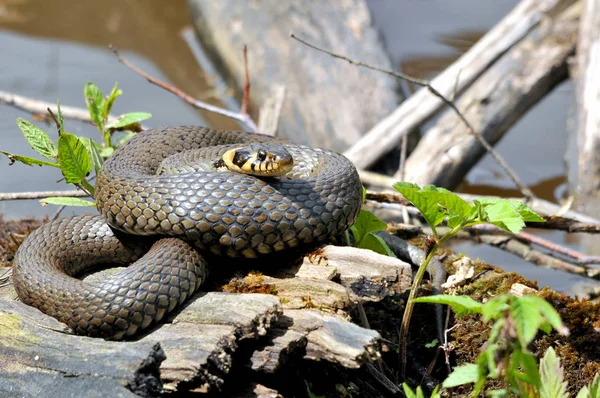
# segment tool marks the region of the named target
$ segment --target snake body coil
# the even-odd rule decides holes
[[[116,150],[97,175],[96,192],[97,208],[103,216],[82,216],[68,217],[45,225],[31,234],[18,250],[14,263],[13,281],[20,299],[69,325],[77,333],[116,339],[131,335],[159,320],[189,297],[205,279],[204,260],[194,248],[217,255],[253,258],[270,253],[325,240],[346,230],[355,220],[361,205],[362,189],[356,170],[346,158],[333,152],[283,143],[294,157],[295,166],[285,177],[264,179],[223,171],[199,171],[197,166],[186,166],[186,161],[209,164],[232,147],[260,142],[282,142],[268,136],[195,127],[174,127],[161,130],[151,130],[141,133]],[[135,261],[132,265],[101,283],[90,284],[71,277],[98,264],[127,264]],[[180,172],[172,175],[155,173],[164,169]],[[169,236],[157,240],[139,235]]]

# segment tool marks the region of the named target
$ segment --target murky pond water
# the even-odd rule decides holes
[[[181,124],[208,124],[224,128],[235,128],[235,123],[213,115],[195,111],[174,96],[149,83],[119,63],[107,46],[111,42],[132,62],[144,70],[181,88],[201,100],[216,101],[215,93],[211,86],[212,76],[205,76],[181,33],[190,23],[185,0],[106,0],[101,2],[56,0],[0,0],[0,49],[1,59],[0,90],[51,102],[59,99],[63,105],[84,106],[83,89],[86,82],[92,81],[108,92],[117,80],[125,94],[116,101],[114,112],[149,111],[154,115],[145,125],[151,127]],[[510,11],[517,1],[485,2],[474,0],[451,2],[442,0],[422,2],[406,0],[370,0],[369,6],[395,65],[410,73],[431,77]],[[555,201],[564,192],[565,170],[563,161],[566,145],[566,120],[573,103],[573,87],[567,83],[557,89],[516,125],[496,148],[516,170],[520,176],[540,197]],[[18,165],[8,166],[6,159],[0,159],[0,192],[36,191],[64,189],[59,170]],[[562,290],[569,290],[572,283],[583,280],[567,274],[542,269],[494,249],[458,245],[457,249],[518,271],[528,277]],[[487,156],[469,173],[465,190],[475,193],[517,195],[496,164]],[[0,104],[0,149],[34,157],[15,124],[16,117],[31,119],[31,114]],[[0,211],[11,218],[54,214],[54,207],[43,208],[35,201],[0,202]],[[98,133],[92,125],[67,120],[67,131],[98,138]],[[565,244],[562,234],[546,234],[554,240]],[[55,136],[53,125],[38,123]]]

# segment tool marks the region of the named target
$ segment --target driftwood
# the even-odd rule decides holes
[[[564,1],[559,4],[566,9],[546,16],[545,20],[523,37],[494,63],[462,94],[457,102],[457,106],[473,126],[491,144],[496,143],[508,129],[546,94],[568,77],[567,59],[574,53],[577,35],[580,10],[580,3],[572,1]],[[486,152],[471,134],[454,112],[447,112],[433,127],[426,131],[424,137],[407,160],[406,171],[406,180],[422,185],[433,184],[451,189],[455,188],[471,168]]]
[[[222,293],[200,293],[180,311],[136,341],[114,342],[68,334],[65,326],[35,309],[13,300],[15,293],[11,285],[0,291],[0,396],[87,396],[88,391],[102,391],[101,396],[131,396],[130,391],[143,396],[156,396],[161,390],[181,393],[219,390],[228,382],[227,375],[235,363],[246,363],[247,371],[271,374],[278,371],[290,360],[305,359],[331,362],[349,368],[356,368],[379,357],[379,333],[348,322],[348,312],[358,302],[380,301],[389,295],[403,292],[410,287],[411,271],[409,264],[367,250],[328,246],[306,256],[293,278],[257,275],[262,288],[277,294]],[[253,352],[248,360],[235,355],[240,342],[253,340]],[[101,271],[89,278],[104,277]]]
[[[188,0],[198,37],[207,53],[227,80],[229,87],[237,87],[240,93],[243,86],[242,46],[247,45],[252,99],[258,106],[271,96],[271,90],[278,85],[286,88],[286,99],[282,107],[278,135],[298,143],[324,147],[341,152],[353,143],[366,131],[397,106],[397,82],[389,76],[341,63],[328,56],[319,54],[289,38],[290,31],[307,38],[329,44],[335,49],[346,52],[355,58],[364,59],[389,67],[391,63],[372,24],[365,0],[349,0],[342,2],[304,2],[274,0],[260,1],[260,8],[250,2],[230,0],[216,1]]]
[[[451,98],[455,90],[460,93],[485,71],[489,65],[521,39],[530,29],[539,24],[556,4],[556,0],[524,0],[519,3],[512,12],[505,17],[468,51],[443,72],[431,81],[431,85],[447,98]],[[405,101],[392,113],[383,119],[349,149],[344,154],[359,168],[365,168],[373,163],[400,142],[401,137],[418,127],[440,110],[443,105],[442,101],[430,93],[426,88],[422,88]],[[363,60],[376,65],[378,60],[361,58]]]
[[[572,181],[572,185],[577,187],[575,192],[578,197],[578,201],[589,214],[599,214],[600,207],[600,89],[600,0],[582,0],[583,6],[577,49],[576,85],[577,91],[578,113],[577,139],[578,163],[576,181]]]

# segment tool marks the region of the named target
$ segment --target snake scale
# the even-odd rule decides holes
[[[98,172],[94,196],[101,215],[67,217],[48,223],[32,233],[20,247],[14,261],[13,282],[21,300],[64,322],[77,333],[114,339],[130,336],[158,321],[193,294],[206,277],[202,252],[233,257],[254,258],[290,248],[323,241],[344,231],[356,220],[362,201],[362,186],[354,166],[343,156],[325,150],[283,143],[294,157],[294,168],[282,178],[259,178],[242,174],[185,166],[188,161],[202,163],[202,155],[218,156],[231,147],[255,143],[282,142],[269,136],[197,127],[173,127],[142,132],[117,149]],[[105,281],[89,284],[72,276],[102,264],[132,264]],[[164,170],[178,174],[155,174]]]

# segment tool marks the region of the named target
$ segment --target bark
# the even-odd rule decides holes
[[[232,0],[214,1],[188,0],[199,39],[215,66],[215,71],[224,75],[229,85],[240,93],[243,86],[243,71],[242,48],[247,44],[252,101],[258,106],[271,96],[272,87],[285,86],[286,98],[282,106],[278,132],[279,136],[300,144],[307,144],[342,151],[353,143],[365,132],[397,106],[397,82],[392,77],[341,62],[307,47],[289,37],[290,32],[336,51],[343,52],[352,57],[389,67],[391,63],[371,22],[369,10],[364,0],[348,0],[303,2],[288,0],[267,0],[256,3]]]
[[[545,22],[540,24],[533,29],[492,65],[462,94],[457,102],[457,107],[476,130],[491,144],[496,143],[510,127],[543,97],[568,77],[567,59],[574,54],[580,11],[580,4],[572,1],[563,1],[560,5],[566,8],[555,15],[547,15]],[[435,125],[426,132],[424,137],[407,161],[406,172],[406,180],[422,185],[433,184],[454,190],[469,170],[486,152],[454,112],[448,110]]]
[[[144,396],[157,396],[162,390],[177,393],[218,391],[231,382],[228,375],[233,366],[242,367],[248,376],[254,373],[275,373],[291,361],[307,360],[328,361],[353,370],[379,357],[379,333],[356,325],[348,321],[348,312],[353,309],[357,301],[379,301],[390,295],[403,292],[410,287],[411,268],[407,263],[366,250],[328,246],[305,257],[295,277],[251,275],[235,286],[239,290],[257,288],[277,294],[224,293],[218,292],[197,294],[183,309],[135,341],[117,342],[69,334],[64,325],[33,308],[13,300],[15,293],[11,285],[0,290],[0,395],[51,396],[95,396],[133,396],[132,392]],[[251,347],[250,360],[236,354],[243,341],[246,348]],[[87,278],[103,278],[103,271]]]
[[[600,61],[600,0],[584,0],[577,49],[577,77],[576,84],[578,104],[578,127],[577,131],[578,167],[577,180],[575,184],[579,202],[588,214],[597,214],[600,210]]]
[[[437,77],[430,82],[433,87],[449,99],[455,91],[460,93],[469,86],[494,62],[517,43],[533,28],[539,25],[559,2],[555,0],[523,0],[498,24],[467,52]],[[442,101],[431,94],[427,88],[422,88],[404,102],[392,113],[382,120],[349,149],[344,154],[359,168],[365,168],[370,165],[400,142],[402,136],[412,131],[437,113],[443,106]],[[369,63],[377,65],[377,60],[370,59]]]

